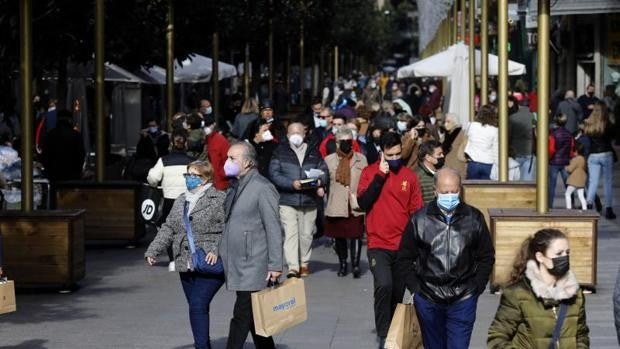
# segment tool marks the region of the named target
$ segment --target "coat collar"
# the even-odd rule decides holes
[[[528,260],[526,267],[525,275],[529,282],[532,290],[538,298],[559,301],[572,298],[576,294],[580,287],[573,272],[569,270],[569,272],[562,278],[558,280],[554,286],[550,286],[543,281],[537,263],[533,260]]]

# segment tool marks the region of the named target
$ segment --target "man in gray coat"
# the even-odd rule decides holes
[[[279,195],[273,185],[265,178],[258,173],[256,153],[253,147],[247,142],[234,143],[229,149],[224,169],[227,176],[238,178],[229,189],[225,202],[225,226],[219,250],[224,266],[227,289],[236,291],[237,296],[230,325],[227,349],[242,349],[249,331],[251,332],[256,348],[276,348],[272,337],[264,337],[256,335],[254,327],[251,298],[252,293],[265,288],[269,281],[276,281],[282,270],[282,232],[278,207]]]
[[[575,100],[575,95],[573,90],[567,90],[565,94],[564,100],[559,103],[557,111],[555,116],[562,114],[566,115],[567,119],[567,123],[565,127],[572,133],[570,134],[575,134],[578,130],[578,124],[583,121],[584,115],[581,105]]]

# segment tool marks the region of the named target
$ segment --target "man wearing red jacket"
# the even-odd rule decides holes
[[[226,138],[218,132],[214,118],[210,113],[204,117],[205,144],[207,157],[214,169],[213,182],[214,187],[219,190],[226,190],[229,185],[224,169],[224,165],[227,159],[227,153],[230,146]]]
[[[381,147],[382,151],[380,161],[365,168],[362,173],[358,188],[358,204],[366,213],[368,248],[367,254],[374,281],[374,305],[376,330],[380,343],[380,348],[383,348],[392,317],[397,303],[401,302],[404,295],[404,280],[397,279],[399,274],[395,267],[396,257],[402,235],[411,215],[423,206],[421,191],[417,175],[410,169],[401,164],[401,139],[396,133],[388,132],[381,137]]]

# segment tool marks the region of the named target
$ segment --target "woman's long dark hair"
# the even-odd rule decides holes
[[[538,231],[532,236],[528,237],[522,244],[519,252],[515,258],[512,271],[511,272],[509,284],[514,284],[522,280],[524,276],[528,260],[536,260],[535,255],[538,251],[544,254],[552,242],[557,239],[567,239],[566,235],[561,231],[557,229],[543,229]]]

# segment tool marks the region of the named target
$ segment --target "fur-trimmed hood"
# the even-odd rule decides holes
[[[549,299],[559,301],[571,298],[575,296],[580,287],[573,272],[569,270],[567,274],[562,278],[558,280],[554,286],[547,285],[542,279],[537,263],[533,260],[529,260],[527,263],[525,274],[530,283],[532,290],[537,297],[544,299]]]

